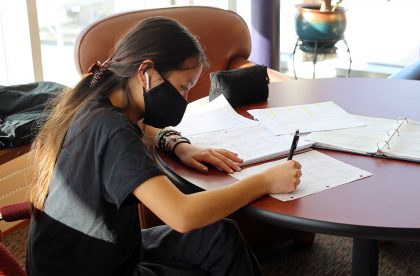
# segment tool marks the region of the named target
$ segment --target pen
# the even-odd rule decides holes
[[[291,147],[289,152],[288,159],[288,160],[292,160],[294,152],[297,146],[299,138],[299,129],[297,129],[294,135]]]

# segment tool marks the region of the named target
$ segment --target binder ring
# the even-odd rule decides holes
[[[397,122],[398,126],[399,126],[405,121],[407,124],[408,122],[408,118],[406,117],[398,117]]]
[[[377,143],[377,152],[380,154],[384,154],[383,151],[384,148],[387,147],[387,149],[390,149],[389,142],[390,141],[382,140],[378,142]]]
[[[396,132],[399,137],[399,132],[398,128],[394,129],[388,129],[387,131],[387,135],[389,136],[393,136]],[[388,132],[392,131],[392,133],[391,134]]]

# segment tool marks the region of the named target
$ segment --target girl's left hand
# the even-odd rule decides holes
[[[206,173],[208,171],[208,167],[204,164],[210,164],[221,170],[229,173],[233,173],[235,171],[240,171],[241,168],[236,163],[240,163],[244,160],[240,159],[237,154],[223,149],[218,149],[203,147],[198,146],[186,143],[180,143],[175,149],[175,154],[178,156],[182,163],[199,171]]]

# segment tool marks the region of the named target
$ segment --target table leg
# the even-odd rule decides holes
[[[378,275],[378,262],[379,248],[378,241],[376,240],[363,239],[353,238],[352,265],[352,276],[363,276]]]

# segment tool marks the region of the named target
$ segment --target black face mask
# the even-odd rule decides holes
[[[180,123],[184,114],[188,103],[167,79],[163,83],[155,87],[144,93],[145,108],[144,123],[157,128],[163,128],[169,126],[175,126]]]

